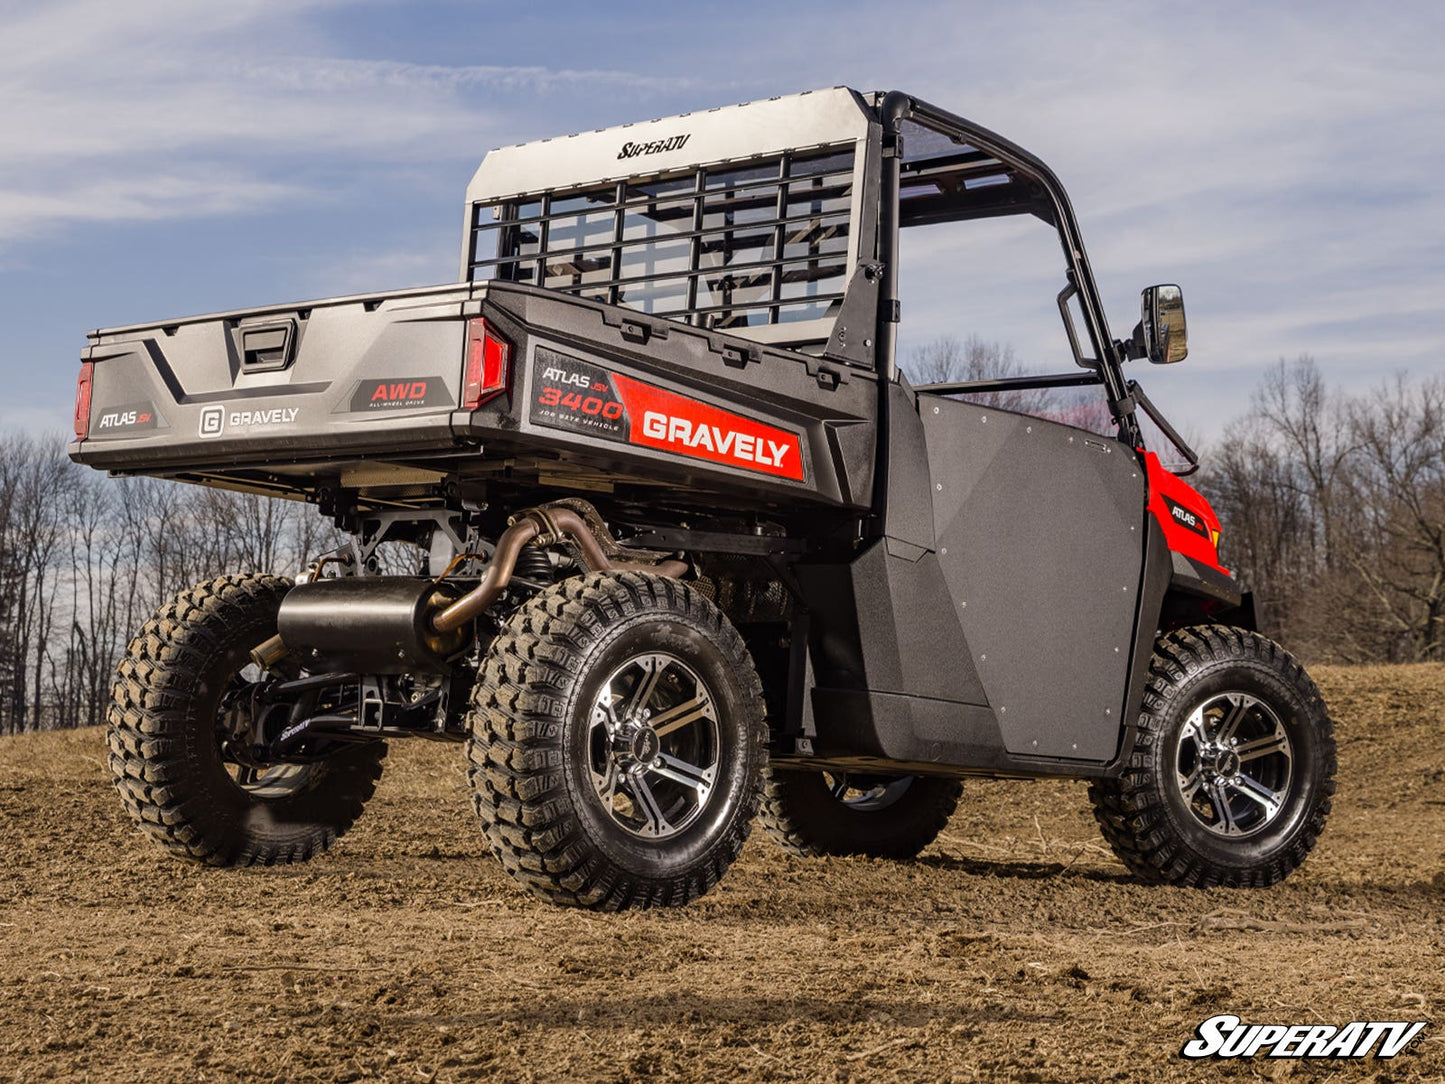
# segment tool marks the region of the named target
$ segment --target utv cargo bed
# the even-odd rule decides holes
[[[309,500],[328,487],[347,490],[363,506],[403,505],[450,477],[463,487],[493,478],[570,488],[659,487],[716,495],[754,506],[801,499],[865,508],[871,500],[877,385],[871,371],[534,287],[494,282],[451,285],[232,312],[93,332],[82,359],[90,365],[90,409],[83,439],[71,448],[76,461],[117,473],[143,473]]]

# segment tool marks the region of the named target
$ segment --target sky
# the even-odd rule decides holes
[[[1245,408],[1262,371],[1279,359],[1311,354],[1335,387],[1361,393],[1397,372],[1445,378],[1445,5],[1409,0],[1374,10],[1356,3],[814,3],[494,3],[477,0],[124,0],[0,0],[0,366],[0,430],[66,431],[86,330],[227,309],[455,280],[460,251],[464,188],[482,154],[496,146],[831,85],[905,90],[1001,132],[1049,162],[1069,190],[1116,337],[1127,336],[1138,316],[1138,291],[1151,283],[1179,282],[1189,314],[1190,358],[1166,369],[1135,362],[1132,373],[1185,432],[1210,439]],[[1063,368],[1066,348],[1053,304],[1058,256],[1017,223],[942,227],[904,248],[903,352],[946,334],[1002,341],[1033,368]]]

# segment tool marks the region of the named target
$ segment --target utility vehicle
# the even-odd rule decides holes
[[[172,853],[220,866],[310,859],[353,824],[380,776],[387,741],[405,736],[466,742],[471,793],[486,841],[511,875],[539,898],[600,909],[684,904],[715,885],[739,852],[755,814],[796,854],[912,857],[934,838],[957,803],[962,776],[1086,779],[1103,833],[1128,868],[1149,882],[1264,886],[1286,876],[1312,848],[1330,806],[1335,762],[1331,723],[1316,687],[1293,657],[1254,631],[1252,603],[1218,559],[1219,523],[1207,503],[1160,460],[1191,453],[1124,370],[1128,361],[1177,362],[1187,353],[1182,295],[1174,285],[1148,288],[1133,336],[1112,338],[1069,200],[1041,160],[987,129],[907,95],[836,88],[494,150],[469,182],[460,282],[92,332],[79,379],[72,458],[96,468],[309,501],[350,537],[294,579],[243,571],[195,586],[161,608],[130,643],[115,685],[108,748],[119,796],[142,829]],[[899,367],[900,271],[914,238],[943,223],[965,224],[954,267],[972,270],[967,230],[999,217],[1047,231],[1055,282],[1042,299],[1069,371],[913,387]],[[1071,425],[1091,412],[1007,409],[1016,397],[1058,391],[1090,397],[1104,426]],[[415,557],[400,573],[381,557],[395,541]]]

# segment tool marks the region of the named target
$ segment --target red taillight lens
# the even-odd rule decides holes
[[[509,389],[511,345],[490,332],[483,318],[473,318],[468,323],[467,356],[461,403],[463,409],[474,410],[483,403]]]
[[[74,418],[74,432],[77,440],[84,440],[88,433],[90,417],[94,362],[82,362],[77,382]]]

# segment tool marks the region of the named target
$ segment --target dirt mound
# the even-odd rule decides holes
[[[1319,677],[1340,728],[1340,782],[1334,814],[1317,853],[1275,890],[1202,892],[1136,885],[1103,846],[1079,784],[971,782],[947,833],[915,863],[788,859],[757,832],[721,887],[683,911],[604,916],[553,909],[521,895],[484,851],[465,796],[459,748],[397,743],[373,806],[331,855],[299,868],[216,871],[170,859],[134,831],[109,787],[100,731],[0,738],[0,1079],[22,1081],[868,1080],[1185,1081],[1205,1079],[1445,1080],[1445,1035],[1432,1026],[1393,1062],[1185,1062],[1177,1053],[1201,1019],[1225,1011],[1262,1024],[1432,1019],[1445,993],[1445,666],[1321,670]]]

